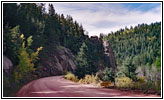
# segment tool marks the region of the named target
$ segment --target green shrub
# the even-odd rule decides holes
[[[127,77],[123,77],[119,78],[115,78],[115,83],[118,88],[132,88],[133,87],[133,83],[132,79],[131,79]]]
[[[159,81],[154,82],[149,80],[146,80],[146,77],[142,76],[144,77],[138,77],[138,82],[137,80],[134,84],[133,82],[133,87],[132,88],[136,90],[142,90],[146,92],[149,92],[147,91],[152,90],[158,93],[160,93],[161,87],[161,82]]]
[[[133,86],[133,89],[140,90],[148,90],[148,87],[146,82],[143,83],[139,82],[135,82]]]
[[[156,90],[158,94],[161,94],[161,81],[159,80],[155,82],[155,84]]]
[[[74,82],[78,82],[78,80],[77,75],[76,77],[73,73],[69,72],[63,77],[66,79],[70,80]]]
[[[9,78],[7,76],[3,76],[3,88],[9,88],[11,86],[10,83]]]
[[[133,89],[142,90],[146,90],[147,88],[147,84],[145,80],[145,77],[143,75],[142,77],[138,77],[137,81],[133,84]]]
[[[157,90],[161,90],[161,81],[159,80],[155,82],[155,86]]]
[[[112,81],[113,83],[114,79],[114,76],[115,78],[114,71],[113,73],[112,68],[106,68],[104,71],[104,75],[103,80],[106,81]]]

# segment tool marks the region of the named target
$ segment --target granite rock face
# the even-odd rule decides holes
[[[69,49],[62,46],[58,46],[57,49],[56,49],[52,52],[48,54],[47,52],[47,56],[49,57],[46,57],[39,62],[41,62],[40,64],[40,68],[37,69],[38,75],[40,77],[45,77],[49,76],[62,75],[66,73],[67,72],[74,72],[76,68],[76,63],[74,55],[73,55]],[[102,51],[102,54],[104,54],[104,58],[105,62],[107,62],[110,68],[111,67],[115,72],[117,68],[115,57],[110,44],[109,41],[102,41],[100,40],[96,37],[92,37],[91,40],[94,44],[96,42],[100,44],[104,44],[102,45],[102,49],[104,46],[104,51]],[[103,71],[107,66],[104,65],[103,59],[102,58],[102,62],[98,63],[98,67],[100,68],[97,68],[101,71]]]
[[[47,56],[49,57],[47,58],[46,58],[42,61],[39,69],[38,69],[40,73],[40,75],[38,76],[43,77],[57,75],[61,75],[68,71],[69,71],[73,72],[76,68],[76,64],[74,55],[72,54],[70,50],[64,47],[60,46],[51,54]]]
[[[108,63],[109,61],[109,64],[113,70],[114,71],[116,71],[117,68],[116,61],[115,57],[110,44],[109,41],[108,42],[107,40],[103,42],[105,55],[105,59]]]

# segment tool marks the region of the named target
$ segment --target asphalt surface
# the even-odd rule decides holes
[[[33,81],[24,86],[20,89],[16,95],[18,97],[116,97],[114,98],[121,97],[145,97],[150,98],[154,97],[156,98],[161,96],[156,95],[146,94],[135,92],[126,91],[122,91],[115,89],[110,89],[97,87],[92,85],[76,83],[70,81],[65,79],[61,76],[52,76],[54,77],[49,77],[43,78],[36,80]]]

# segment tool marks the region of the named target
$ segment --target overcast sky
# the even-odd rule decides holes
[[[146,23],[149,24],[153,22],[157,22],[161,21],[161,4],[159,3],[53,3],[55,10],[57,13],[67,15],[71,15],[75,21],[76,20],[79,23],[83,25],[84,29],[89,32],[88,36],[97,35],[97,36],[101,33],[102,33],[106,34],[112,32],[110,31],[115,31],[120,29],[121,28],[125,28],[125,26],[129,27],[131,26],[135,26],[142,23]]]

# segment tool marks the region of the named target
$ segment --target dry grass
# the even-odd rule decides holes
[[[66,79],[70,80],[74,82],[78,82],[79,81],[77,77],[77,75],[76,77],[73,73],[69,72],[63,77]]]
[[[79,83],[88,84],[98,84],[100,81],[97,75],[96,76],[92,75],[85,75],[85,77],[79,80]]]

